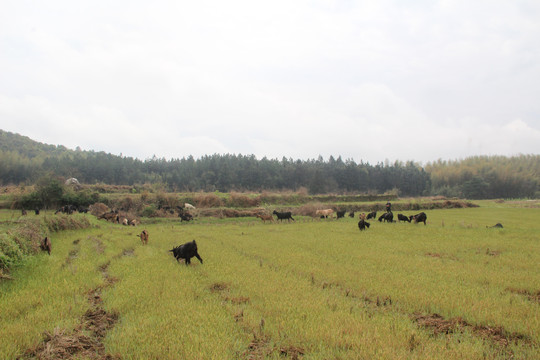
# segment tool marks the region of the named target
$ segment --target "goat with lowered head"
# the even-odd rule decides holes
[[[195,240],[185,243],[168,251],[172,252],[178,263],[182,259],[184,259],[186,265],[189,265],[192,257],[196,257],[202,264],[203,260],[198,253],[197,245]]]

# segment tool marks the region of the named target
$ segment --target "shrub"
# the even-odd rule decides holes
[[[91,214],[95,216],[99,216],[105,213],[110,211],[109,207],[103,203],[95,203],[92,205],[90,205],[89,210]]]
[[[153,205],[148,205],[150,206],[146,206],[141,213],[141,216],[146,217],[156,217],[157,215],[157,210],[155,206]]]
[[[0,234],[0,269],[3,270],[9,269],[10,267],[20,261],[23,257],[23,253],[21,249],[15,240],[6,234]]]

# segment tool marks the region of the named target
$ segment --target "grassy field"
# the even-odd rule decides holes
[[[540,208],[482,201],[480,208],[427,211],[428,224],[384,223],[372,221],[368,231],[360,232],[354,219],[315,221],[303,216],[294,223],[264,224],[257,219],[202,219],[188,224],[170,220],[145,223],[135,228],[101,222],[92,217],[93,229],[60,232],[52,238],[53,250],[51,255],[42,254],[28,259],[25,265],[11,271],[13,279],[0,282],[0,358],[57,358],[72,347],[75,358],[174,359],[537,359],[540,355]],[[193,239],[197,241],[204,265],[193,259],[191,266],[177,263],[168,249]],[[149,244],[142,247],[137,235],[145,228],[150,234]],[[504,225],[503,229],[485,228],[498,222]],[[11,213],[4,210],[0,218],[9,218]],[[93,345],[86,350],[80,343]]]

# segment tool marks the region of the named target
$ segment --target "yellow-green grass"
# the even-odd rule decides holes
[[[102,290],[105,309],[119,313],[119,321],[108,333],[104,341],[108,352],[126,359],[227,359],[258,358],[281,359],[303,353],[303,359],[455,359],[538,358],[540,354],[540,304],[526,295],[540,291],[540,238],[539,209],[511,208],[488,202],[480,208],[427,211],[429,225],[402,223],[387,224],[372,220],[370,229],[360,232],[354,219],[303,221],[292,223],[264,224],[257,219],[217,220],[208,219],[190,224],[169,221],[148,223],[135,228],[94,221],[100,228],[65,232],[53,237],[53,254],[37,256],[10,274],[16,279],[0,283],[0,358],[13,358],[39,342],[42,333],[57,328],[73,329],[88,306],[85,293],[106,281],[99,267],[108,262],[107,275],[120,280]],[[448,334],[435,335],[431,329],[421,327],[415,320],[415,314],[431,315],[436,313],[447,319],[460,317],[470,325]],[[193,259],[191,266],[176,262],[168,249],[192,239],[197,241],[204,265]],[[475,328],[502,328],[511,340],[507,347],[478,334]],[[143,247],[136,236],[145,227],[150,233],[149,245]],[[485,228],[502,222],[504,229]],[[78,255],[65,262],[78,246]]]

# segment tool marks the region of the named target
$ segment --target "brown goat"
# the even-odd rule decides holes
[[[139,237],[140,237],[142,244],[145,245],[148,243],[149,236],[149,232],[148,234],[147,230],[143,230],[140,235],[136,235]]]
[[[330,217],[331,219],[332,217],[333,212],[334,214],[334,210],[332,209],[326,209],[322,210],[316,210],[316,215],[319,216],[326,218]]]
[[[267,221],[274,222],[274,219],[272,215],[262,214],[257,214],[256,217],[261,219],[265,224],[266,222]]]
[[[51,242],[49,238],[47,237],[46,237],[42,240],[41,241],[40,246],[41,250],[46,251],[47,251],[50,256],[51,250]]]

